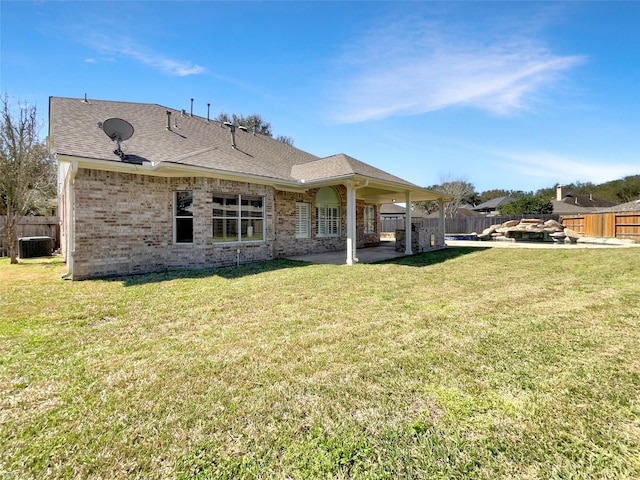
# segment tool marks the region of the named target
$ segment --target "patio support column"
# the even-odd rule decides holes
[[[444,240],[446,231],[445,226],[444,204],[444,200],[445,199],[442,198],[438,199],[439,207],[439,232],[441,236],[444,245],[446,243]]]
[[[406,210],[405,219],[405,239],[406,243],[405,250],[405,255],[413,255],[412,249],[411,226],[411,195],[408,190],[405,195],[406,199],[406,205],[405,212]]]
[[[347,216],[347,254],[346,265],[352,265],[357,262],[356,254],[356,190],[352,180],[347,180],[346,184],[347,192],[347,206],[346,210]]]

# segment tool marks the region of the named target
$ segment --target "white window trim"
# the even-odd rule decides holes
[[[177,210],[178,202],[177,198],[179,193],[190,192],[192,197],[192,209],[193,207],[193,190],[177,190],[173,192],[173,223],[173,245],[193,245],[193,223],[194,215],[177,215]],[[191,219],[192,223],[192,242],[179,242],[177,239],[177,219]]]
[[[330,204],[320,204],[316,206],[316,237],[339,237],[341,233],[340,205]]]
[[[364,209],[364,234],[373,234],[377,233],[376,209],[376,206],[372,204],[365,204]],[[371,230],[368,229],[367,226],[370,221],[373,225],[373,229]],[[371,212],[368,214],[367,212]]]
[[[311,237],[311,204],[307,202],[296,202],[295,217],[295,238],[302,239]]]
[[[225,221],[228,220],[237,220],[237,226],[238,236],[236,240],[226,241],[216,241],[212,231],[212,238],[214,245],[224,245],[242,243],[242,244],[253,243],[264,243],[266,240],[266,197],[261,195],[246,195],[246,197],[261,198],[262,202],[262,234],[260,239],[254,240],[242,240],[242,220],[258,219],[258,217],[241,217],[242,205],[242,194],[235,194],[215,192],[212,197],[233,197],[237,199],[238,206],[237,216],[231,217],[212,216],[212,221],[219,220]]]

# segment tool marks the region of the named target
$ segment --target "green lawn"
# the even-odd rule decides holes
[[[549,250],[452,248],[384,264],[345,267],[280,261],[220,270],[172,272],[105,280],[70,282],[59,279],[65,268],[59,261],[28,261],[15,267],[0,259],[0,478],[266,478],[603,479],[640,478],[640,248]]]

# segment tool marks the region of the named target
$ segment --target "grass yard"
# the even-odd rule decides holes
[[[640,248],[553,250],[451,248],[382,264],[346,267],[278,261],[227,269],[173,272],[105,280],[71,282],[59,280],[65,266],[58,261],[27,261],[15,267],[0,259],[0,478],[279,478],[302,479],[326,478],[531,479],[609,479],[640,478]]]

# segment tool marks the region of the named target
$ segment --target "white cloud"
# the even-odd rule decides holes
[[[504,170],[508,169],[516,175],[520,175],[542,179],[551,183],[569,183],[577,181],[585,182],[602,183],[638,173],[638,164],[614,163],[604,160],[596,160],[588,158],[581,158],[544,151],[534,152],[503,152],[493,152],[496,156],[506,159]]]
[[[131,58],[141,63],[161,71],[169,75],[178,76],[184,76],[200,74],[206,71],[205,67],[186,61],[173,59],[138,44],[130,39],[109,37],[108,39],[96,33],[88,42],[93,48],[104,54]]]
[[[445,26],[434,23],[409,23],[395,24],[371,33],[352,45],[340,61],[344,70],[337,95],[339,102],[337,118],[344,122],[356,122],[383,118],[394,115],[408,115],[429,112],[453,106],[471,106],[499,115],[506,115],[518,110],[529,109],[540,93],[557,82],[563,73],[585,62],[586,58],[578,55],[568,56],[557,55],[537,42],[513,35],[509,38],[495,38],[460,34],[460,30],[449,24]]]
[[[121,53],[135,59],[142,63],[150,66],[171,75],[180,76],[185,76],[203,73],[205,69],[199,65],[195,65],[187,61],[179,61],[168,58],[161,54],[149,50],[136,45],[123,43],[121,46]]]

